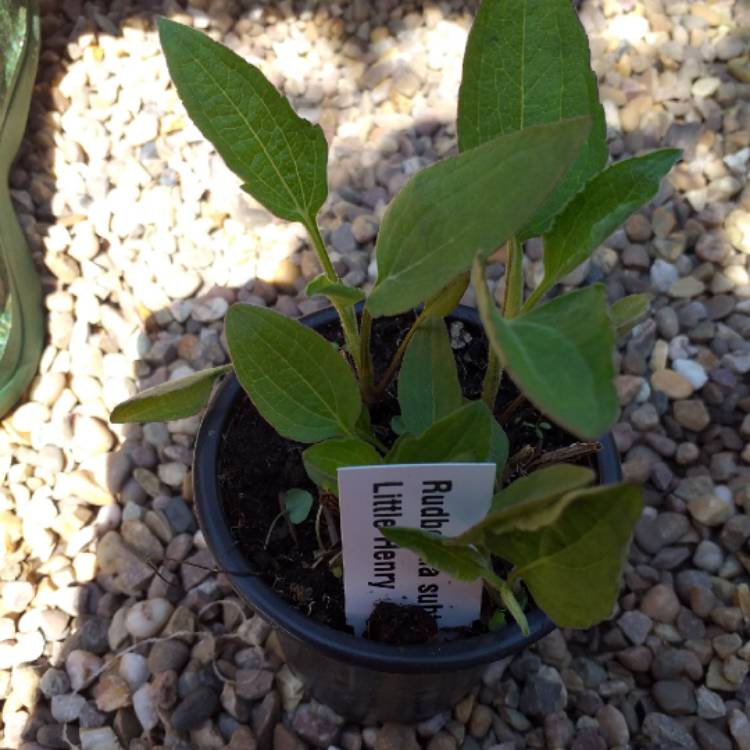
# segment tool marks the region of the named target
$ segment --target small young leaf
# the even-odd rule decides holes
[[[474,285],[482,321],[491,345],[516,384],[540,411],[568,430],[587,439],[597,439],[612,425],[618,413],[612,358],[614,334],[606,302],[605,286],[599,284],[576,291],[555,299],[530,312],[509,320],[504,319],[497,310],[482,275],[481,267],[477,263],[474,276]]]
[[[474,548],[467,545],[449,544],[448,540],[434,533],[417,529],[398,527],[381,527],[380,532],[390,541],[414,552],[426,563],[431,566],[439,569],[457,580],[475,580],[484,576],[487,566],[487,562]]]
[[[313,497],[308,491],[297,488],[293,488],[284,493],[284,506],[289,521],[293,524],[300,524],[308,517],[314,501]]]
[[[338,495],[337,474],[337,469],[349,466],[364,466],[382,464],[382,458],[374,447],[356,438],[334,438],[308,447],[302,454],[304,466],[309,477],[316,485],[329,492]]]
[[[681,152],[676,149],[662,149],[642,156],[624,160],[611,165],[589,182],[581,193],[574,198],[556,220],[551,230],[544,238],[544,276],[539,288],[534,293],[534,297],[538,298],[562,278],[588,259],[592,252],[605,240],[636,210],[656,194],[662,179],[680,158]]]
[[[311,222],[327,197],[327,144],[322,129],[297,115],[288,102],[263,75],[260,70],[200,32],[164,18],[158,18],[158,29],[170,74],[188,114],[207,139],[213,144],[226,163],[244,182],[243,188],[275,215],[291,221]]]
[[[493,553],[514,564],[513,578],[522,578],[538,604],[559,627],[588,628],[608,617],[611,613],[618,593],[619,582],[633,529],[640,516],[642,505],[641,492],[637,486],[621,484],[571,492],[563,498],[565,506],[552,524],[535,531],[512,530],[505,534],[487,537],[488,546]]]
[[[352,305],[364,299],[365,295],[363,291],[357,288],[349,286],[341,282],[331,281],[325,274],[321,274],[308,283],[305,292],[309,298],[319,294],[327,297],[333,302]]]
[[[393,315],[409,310],[442,290],[459,275],[469,270],[477,252],[487,257],[523,226],[550,193],[579,150],[589,131],[590,117],[580,117],[548,125],[541,125],[498,137],[474,149],[437,163],[416,174],[390,204],[384,216],[377,242],[378,279],[366,305],[374,316]]]
[[[484,0],[474,21],[465,52],[458,107],[458,127],[459,147],[463,152],[499,135],[576,116],[591,115],[592,126],[586,142],[573,163],[550,195],[523,229],[515,233],[522,239],[543,234],[549,227],[553,218],[588,181],[604,167],[607,155],[604,113],[598,99],[596,78],[590,67],[588,39],[570,0]]]
[[[483,401],[473,401],[436,422],[419,436],[407,434],[399,437],[386,457],[386,463],[395,464],[424,463],[437,463],[456,460],[459,455],[466,461],[483,462],[489,460],[493,417]]]
[[[109,418],[112,423],[145,422],[154,422],[174,420],[194,415],[205,407],[215,381],[224,374],[231,370],[230,364],[208,369],[152,387],[117,405]]]
[[[406,351],[400,371],[398,382],[398,396],[404,426],[408,432],[419,434],[436,422],[462,406],[463,400],[454,355],[443,318],[428,318],[417,329]]]
[[[392,431],[397,435],[404,435],[407,431],[402,418],[401,415],[396,415],[391,418],[390,425]]]
[[[591,484],[595,478],[594,472],[584,467],[565,464],[557,464],[537,471],[525,477],[521,477],[505,488],[495,494],[488,515],[458,537],[456,541],[463,543],[484,544],[486,534],[498,535],[513,529],[534,527],[546,521],[539,513],[557,502],[562,496],[571,491]]]
[[[626,334],[646,316],[653,296],[647,293],[629,295],[618,300],[610,307],[610,314],[618,337]]]
[[[359,390],[351,369],[343,358],[329,342],[316,332],[298,322],[266,308],[235,304],[228,311],[225,326],[230,354],[238,379],[261,414],[282,436],[302,442],[314,442],[337,436],[351,436],[362,409]]]

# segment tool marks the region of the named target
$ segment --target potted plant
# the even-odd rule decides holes
[[[195,504],[206,542],[242,597],[278,626],[287,658],[319,699],[351,718],[412,720],[432,715],[462,696],[487,663],[513,653],[550,630],[553,625],[587,628],[611,615],[632,530],[641,512],[640,490],[620,480],[616,451],[607,432],[618,416],[613,363],[614,340],[645,315],[649,297],[637,294],[609,304],[601,283],[544,300],[561,279],[585,260],[632,212],[652,198],[680,152],[666,149],[607,165],[605,127],[585,34],[568,0],[484,0],[469,36],[458,103],[458,154],[418,172],[393,200],[383,218],[376,244],[378,279],[368,296],[338,279],[315,219],[327,197],[327,145],[321,129],[301,118],[255,67],[199,32],[161,18],[158,28],[172,79],[191,118],[243,182],[243,188],[276,216],[304,224],[324,272],[307,286],[307,294],[327,296],[333,307],[296,322],[261,306],[233,305],[224,325],[231,363],[159,385],[119,405],[111,415],[114,422],[171,420],[194,414],[208,403],[217,380],[228,374],[211,401],[197,440],[194,469]],[[496,467],[496,491],[486,517],[454,538],[396,525],[380,529],[389,542],[416,552],[422,562],[459,580],[483,580],[486,592],[485,618],[469,632],[440,634],[412,606],[388,611],[385,634],[370,622],[369,638],[355,637],[343,623],[337,472],[347,466],[491,461]],[[525,240],[544,237],[544,277],[526,298],[522,270]],[[503,246],[506,254],[503,300],[496,304],[485,277],[485,261]],[[479,313],[457,306],[471,280]]]

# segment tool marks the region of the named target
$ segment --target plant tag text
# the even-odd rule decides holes
[[[422,529],[444,536],[458,535],[483,518],[490,507],[496,470],[495,463],[436,463],[347,467],[338,469],[338,478],[343,554],[346,620],[360,636],[374,607],[380,601],[421,606],[435,617],[439,628],[469,626],[480,614],[482,581],[458,581],[424,563],[416,554],[389,541],[380,532],[380,528],[397,526]]]

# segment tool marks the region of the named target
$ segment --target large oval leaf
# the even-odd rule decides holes
[[[362,406],[358,387],[351,369],[334,346],[316,332],[298,322],[265,308],[236,304],[231,307],[226,317],[226,335],[232,361],[238,379],[263,417],[284,437],[304,442],[316,442],[327,438],[353,434]]]
[[[597,439],[609,428],[617,417],[618,409],[612,358],[615,336],[607,305],[605,287],[599,284],[559,297],[523,315],[507,320],[499,314],[480,271],[478,267],[473,278],[482,321],[490,343],[513,380],[528,398],[546,415],[573,433],[588,439]]]
[[[414,176],[388,207],[381,226],[376,251],[379,277],[366,305],[374,316],[394,315],[411,309],[443,289],[459,275],[469,269],[477,253],[488,256],[520,229],[549,194],[578,152],[589,130],[591,118],[581,117],[531,128],[499,137],[476,148],[428,167]]]
[[[200,32],[160,17],[158,21],[159,34],[171,77],[190,117],[203,134],[215,147],[226,163],[244,182],[243,188],[275,215],[288,220],[310,223],[327,197],[327,144],[321,128],[298,116],[287,101],[256,67]]]
[[[512,530],[505,534],[487,537],[487,543],[492,552],[515,565],[513,575],[526,583],[538,605],[561,627],[587,628],[605,619],[611,614],[615,601],[631,535],[642,510],[641,490],[634,485],[621,484],[571,492],[562,499],[563,507],[552,523],[535,531]]]
[[[215,381],[232,368],[229,364],[200,371],[150,388],[117,405],[112,412],[109,420],[113,423],[144,422],[153,422],[175,420],[194,415],[205,407]]]
[[[598,97],[596,78],[590,67],[590,56],[587,37],[569,0],[484,0],[474,21],[465,52],[458,106],[458,138],[461,151],[473,148],[499,135],[580,115],[591,115],[592,126],[585,144],[563,177],[529,222],[517,233],[521,239],[542,234],[550,226],[552,220],[591,177],[602,169],[607,159],[605,119]]]
[[[587,259],[595,249],[615,231],[632,213],[649,200],[657,193],[661,180],[681,157],[681,151],[676,149],[664,149],[641,156],[620,161],[610,166],[591,181],[556,220],[551,230],[544,240],[544,276],[539,288],[534,291],[532,302]]]

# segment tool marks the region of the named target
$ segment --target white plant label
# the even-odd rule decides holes
[[[362,634],[374,606],[381,601],[418,605],[435,617],[439,628],[469,626],[480,614],[482,581],[458,581],[426,564],[414,553],[390,542],[380,532],[380,528],[395,526],[417,528],[446,536],[458,535],[482,519],[488,511],[492,498],[496,466],[492,463],[440,463],[434,464],[386,465],[340,468],[338,480],[342,538],[346,619],[357,635]]]

